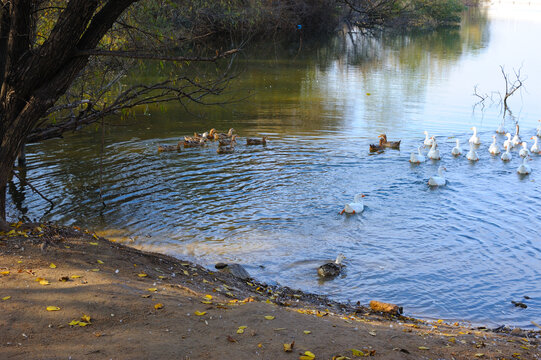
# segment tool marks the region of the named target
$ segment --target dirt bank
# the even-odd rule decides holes
[[[80,229],[36,224],[13,227],[13,232],[0,234],[0,359],[300,359],[331,359],[343,356],[353,359],[363,355],[377,359],[540,359],[540,332],[514,330],[514,334],[467,328],[442,322],[426,322],[409,318],[385,316],[372,313],[365,307],[355,307],[329,301],[324,297],[239,279],[227,274],[209,271],[195,264],[162,255],[142,252],[96,236]],[[292,352],[284,352],[284,344],[292,345]]]

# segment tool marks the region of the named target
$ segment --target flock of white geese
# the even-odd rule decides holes
[[[500,156],[501,160],[505,162],[511,161],[512,157],[511,149],[520,147],[519,156],[523,159],[521,165],[517,168],[517,172],[522,175],[530,174],[533,169],[527,164],[530,154],[541,155],[541,150],[537,140],[541,137],[541,120],[539,120],[539,124],[536,130],[536,136],[530,137],[534,142],[529,150],[527,142],[522,140],[519,134],[519,127],[517,123],[515,135],[513,137],[510,132],[506,132],[502,123],[495,132],[507,137],[502,146],[504,151],[502,152],[498,144],[496,135],[492,136],[493,140],[487,151],[493,156]],[[424,163],[427,159],[437,160],[441,160],[440,152],[438,148],[437,142],[434,136],[430,137],[428,132],[424,131],[425,137],[422,145],[418,145],[417,152],[411,152],[409,163],[416,164]],[[472,127],[473,133],[469,140],[469,150],[466,155],[467,160],[474,162],[480,160],[476,150],[478,150],[481,140],[477,133],[476,127]],[[364,212],[363,194],[357,194],[352,203],[348,203],[340,213],[353,214]],[[446,185],[447,181],[443,174],[445,167],[439,166],[437,175],[430,177],[427,184],[432,187],[442,186]],[[455,157],[461,156],[463,153],[459,139],[456,139],[456,145],[451,151],[451,155]],[[422,147],[431,147],[425,157],[422,151]]]
[[[492,136],[493,140],[488,149],[489,153],[494,156],[500,156],[501,160],[506,162],[511,161],[513,156],[511,152],[512,148],[519,148],[519,155],[523,160],[521,164],[517,169],[518,174],[525,175],[531,173],[532,169],[527,163],[530,154],[541,155],[541,151],[538,142],[538,138],[541,137],[541,120],[539,120],[539,124],[536,130],[536,135],[530,138],[535,141],[529,150],[527,142],[522,140],[519,134],[519,127],[517,123],[514,136],[504,130],[503,124],[498,127],[496,133],[501,134],[505,134],[507,138],[503,144],[503,152],[498,144],[496,135]],[[427,131],[424,131],[425,137],[423,145],[430,148],[426,156],[422,153],[421,146],[418,147],[417,152],[412,152],[409,161],[413,164],[420,164],[428,159],[437,160],[441,159],[440,152],[436,140],[434,136],[430,137]],[[469,150],[466,155],[467,160],[474,162],[480,160],[476,151],[481,143],[476,127],[472,127],[473,133],[469,140]],[[443,174],[445,167],[441,166],[438,169],[438,174],[429,178],[428,186],[444,186],[447,182]],[[457,157],[463,154],[459,138],[456,141],[456,145],[451,151],[451,155]]]

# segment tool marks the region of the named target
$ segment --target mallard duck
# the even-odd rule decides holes
[[[158,145],[158,152],[175,151],[179,151],[180,149],[180,145],[178,144],[176,145]]]
[[[421,146],[418,146],[418,153],[412,152],[410,156],[410,163],[418,164],[425,161],[426,159],[426,157],[422,154],[421,150]]]
[[[458,139],[456,139],[456,145],[452,150],[451,152],[453,156],[458,156],[462,154],[462,150],[460,146],[460,140]]]
[[[534,136],[530,138],[534,140],[534,143],[530,149],[531,153],[539,154],[541,153],[540,150],[538,143],[538,137]]]
[[[510,151],[512,146],[509,142],[509,146],[507,146],[506,150],[503,154],[502,152],[501,159],[503,161],[511,161],[512,157],[512,156]]]
[[[225,133],[214,133],[214,139],[217,140],[223,139],[226,138],[230,138],[233,136],[233,132],[236,130],[234,128],[230,128],[227,134]]]
[[[232,144],[228,146],[218,146],[217,151],[218,154],[229,154],[233,153],[235,148],[233,144]]]
[[[443,170],[446,170],[446,168],[442,166],[439,166],[438,170],[438,174],[437,176],[433,176],[429,178],[428,183],[429,186],[443,186],[446,184],[446,180],[444,176],[443,175]]]
[[[319,276],[324,277],[334,277],[340,274],[341,270],[344,266],[341,262],[346,258],[343,254],[339,254],[336,259],[335,262],[326,263],[320,266],[317,271]]]
[[[233,144],[236,144],[236,139],[237,135],[234,135],[230,138],[225,138],[218,140],[219,142],[219,146],[225,146]]]
[[[494,135],[491,137],[493,138],[493,142],[492,143],[489,147],[489,153],[493,155],[497,155],[501,152],[499,147],[496,142],[496,136]]]
[[[519,152],[519,156],[524,158],[528,156],[529,154],[528,147],[527,149],[527,144],[526,142],[522,142],[522,148]]]
[[[516,132],[512,140],[513,147],[518,146],[522,142],[520,138],[519,131],[519,126],[520,125],[516,124]]]
[[[375,152],[382,151],[386,148],[383,145],[383,138],[380,138],[379,144],[378,145],[372,144],[369,145],[369,151],[371,152]]]
[[[427,154],[427,157],[433,160],[439,160],[441,159],[439,150],[437,148],[437,144],[433,136],[432,138],[433,142],[430,150]]]
[[[476,127],[472,127],[471,130],[473,130],[473,135],[470,137],[469,142],[470,143],[474,145],[480,145],[481,143],[479,136],[477,134],[477,129]]]
[[[381,134],[380,136],[379,134],[380,141],[380,145],[384,147],[395,149],[399,149],[400,147],[401,140],[397,141],[388,141],[387,138],[386,134]]]
[[[363,199],[366,195],[360,193],[355,195],[354,199],[355,200],[351,203],[346,204],[344,208],[340,213],[340,215],[345,214],[343,213],[349,214],[353,214],[360,213],[364,211],[364,206]]]
[[[247,138],[246,141],[246,145],[266,145],[267,138],[268,138],[267,136],[263,136],[262,139],[254,138]]]
[[[511,138],[511,134],[509,132],[505,134],[507,135],[505,136],[508,138],[504,141],[503,148],[507,150],[508,148],[512,148],[513,146]]]
[[[478,161],[479,159],[477,154],[474,148],[474,144],[472,143],[470,143],[470,149],[466,156],[467,159],[471,161]]]
[[[205,144],[204,138],[199,140],[184,140],[183,145],[186,148],[193,147],[197,147],[204,146]]]
[[[517,168],[517,172],[522,175],[525,175],[531,173],[531,168],[530,166],[526,164],[527,159],[528,158],[524,157],[521,165]]]
[[[432,146],[432,145],[434,141],[434,137],[429,137],[428,132],[426,131],[424,131],[425,137],[424,142],[423,142],[425,146]]]

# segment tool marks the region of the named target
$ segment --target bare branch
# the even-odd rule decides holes
[[[196,57],[174,56],[159,55],[139,52],[129,51],[110,51],[94,49],[87,50],[80,50],[77,54],[77,56],[107,56],[122,57],[134,59],[160,60],[167,61],[187,61],[210,62],[214,62],[218,60],[223,58],[228,57],[240,51],[240,49],[232,49],[222,53],[218,53],[213,57]]]

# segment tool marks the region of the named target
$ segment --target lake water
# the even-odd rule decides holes
[[[367,303],[373,299],[402,304],[407,315],[494,326],[504,324],[531,327],[530,320],[541,322],[541,156],[531,157],[532,174],[522,177],[515,172],[520,162],[517,150],[509,164],[489,155],[487,148],[502,116],[495,92],[505,90],[500,65],[510,74],[519,69],[525,86],[511,97],[506,126],[512,131],[515,119],[530,147],[541,112],[541,78],[539,36],[541,32],[541,6],[504,2],[466,16],[460,29],[446,29],[433,33],[367,37],[354,33],[320,41],[309,41],[286,48],[270,42],[245,51],[235,62],[242,71],[227,96],[251,97],[237,104],[195,110],[197,118],[174,103],[162,110],[152,107],[134,119],[114,121],[106,129],[102,164],[100,172],[101,130],[93,128],[85,130],[85,136],[71,136],[29,146],[27,179],[57,204],[53,209],[37,195],[17,182],[10,185],[8,216],[43,219],[97,230],[100,234],[130,241],[137,246],[192,260],[211,267],[217,261],[242,263],[256,279],[325,294],[337,300]],[[218,155],[214,146],[171,153],[157,153],[157,144],[175,144],[184,135],[213,128],[225,131],[232,126],[242,138],[234,154]],[[424,129],[437,137],[443,160],[412,167],[408,161],[410,153],[422,142]],[[465,147],[473,125],[479,129],[482,141],[477,164],[449,155],[457,137]],[[319,280],[315,268],[339,253],[346,255],[344,275],[328,282]],[[382,133],[402,141],[401,149],[370,156],[367,148]],[[366,194],[364,214],[340,217],[339,210],[359,192]],[[426,182],[442,163],[447,169],[448,186],[430,190]],[[268,146],[245,147],[244,136],[270,136]],[[482,107],[473,93],[476,85],[479,93],[492,94]],[[526,302],[528,309],[515,308],[510,300]],[[100,177],[105,209],[100,201]],[[140,75],[152,79],[152,72]]]

